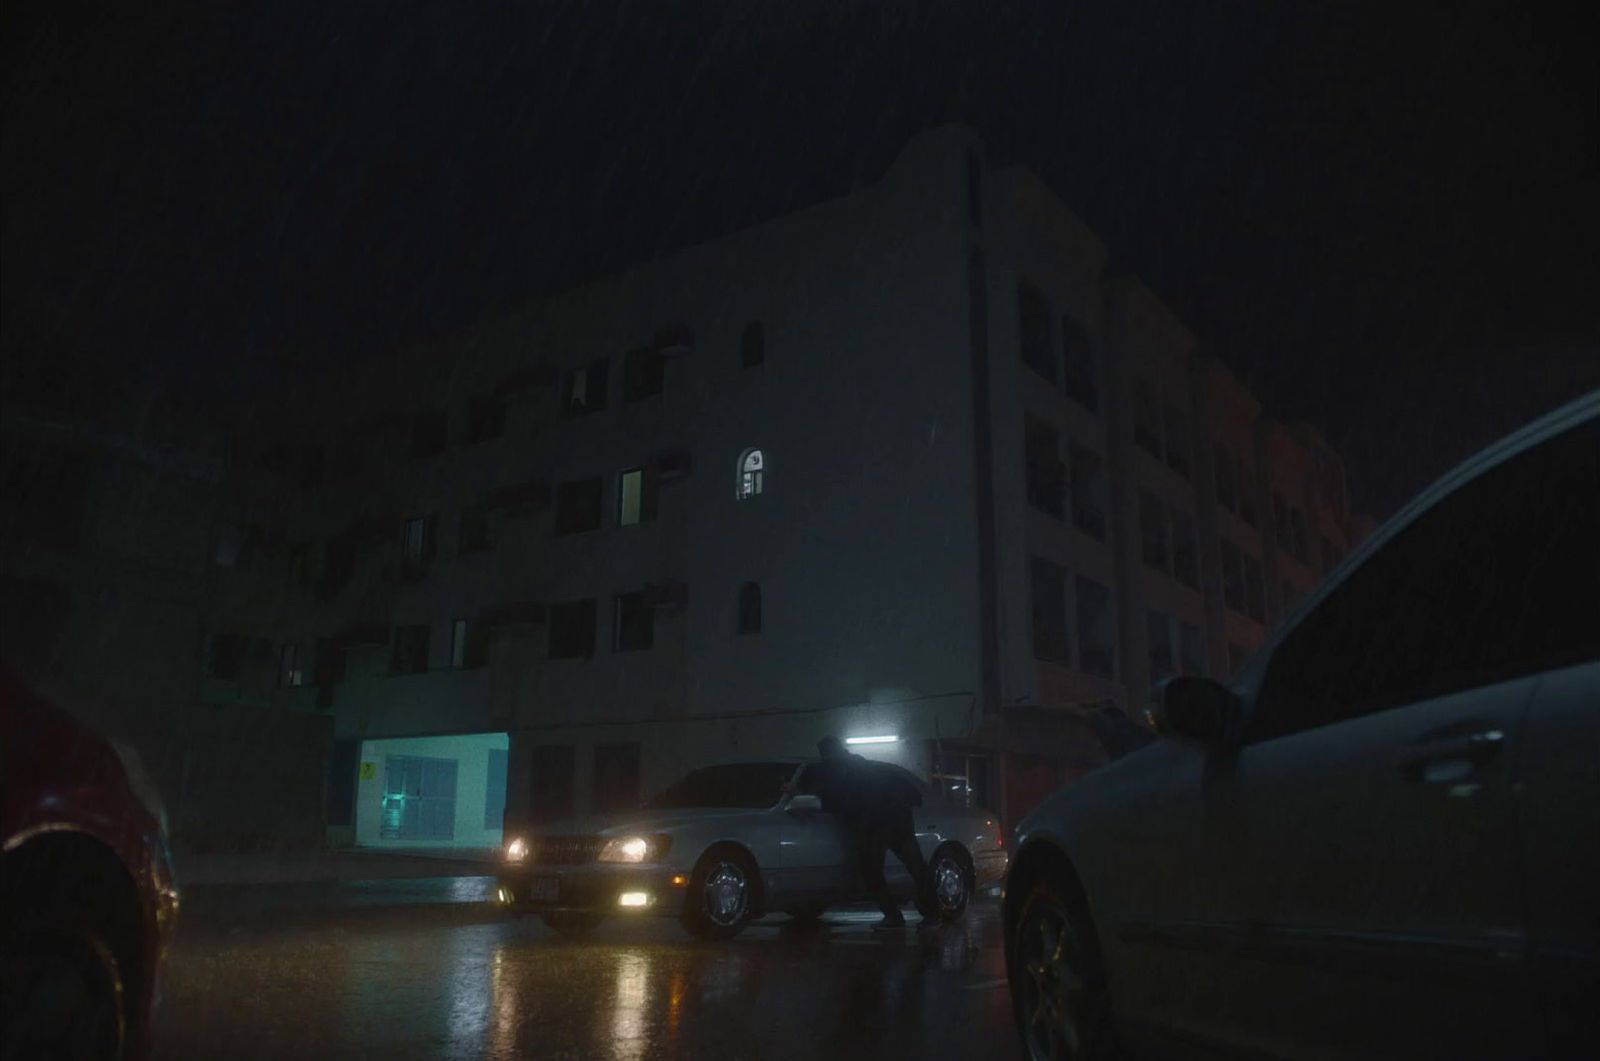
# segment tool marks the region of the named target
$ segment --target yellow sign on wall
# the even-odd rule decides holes
[[[376,762],[365,761],[360,764],[359,777],[361,781],[369,781],[376,779]]]

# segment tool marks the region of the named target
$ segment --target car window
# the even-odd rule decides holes
[[[1298,625],[1273,653],[1246,728],[1246,742],[1265,740],[1412,702],[1600,656],[1600,422],[1590,421],[1552,437],[1488,470],[1441,501],[1374,553]]]
[[[781,762],[759,762],[721,765],[694,770],[657,795],[646,806],[656,809],[687,808],[764,808],[773,806],[781,799],[783,785],[794,775],[794,764]]]

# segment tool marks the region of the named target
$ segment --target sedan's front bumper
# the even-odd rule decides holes
[[[509,911],[546,913],[563,912],[676,915],[682,911],[689,881],[689,871],[656,865],[592,864],[571,866],[502,866],[498,871],[497,901]]]

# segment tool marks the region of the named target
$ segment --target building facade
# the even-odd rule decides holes
[[[1283,592],[1303,591],[1350,542],[1339,461],[1310,431],[1273,424],[1142,283],[1106,274],[1105,247],[1025,168],[991,168],[971,131],[946,127],[913,140],[877,183],[846,196],[538,302],[453,339],[300,382],[239,410],[236,459],[223,487],[205,699],[325,715],[335,731],[325,792],[331,840],[366,845],[493,844],[503,827],[637,802],[693,766],[725,758],[807,755],[823,733],[882,739],[869,750],[971,792],[1012,824],[1048,790],[1105,759],[1095,719],[1139,706],[1152,679],[1186,670],[1225,677],[1283,609]],[[1280,562],[1273,499],[1282,494],[1290,539],[1293,569]]]

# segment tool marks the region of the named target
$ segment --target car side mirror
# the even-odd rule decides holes
[[[1228,742],[1238,731],[1241,711],[1239,702],[1230,689],[1211,679],[1198,676],[1184,676],[1166,679],[1154,688],[1146,714],[1146,721],[1158,735],[1207,748],[1215,748]]]
[[[822,807],[820,797],[810,794],[797,794],[790,798],[785,809],[789,812],[794,813],[812,811],[821,811]]]

